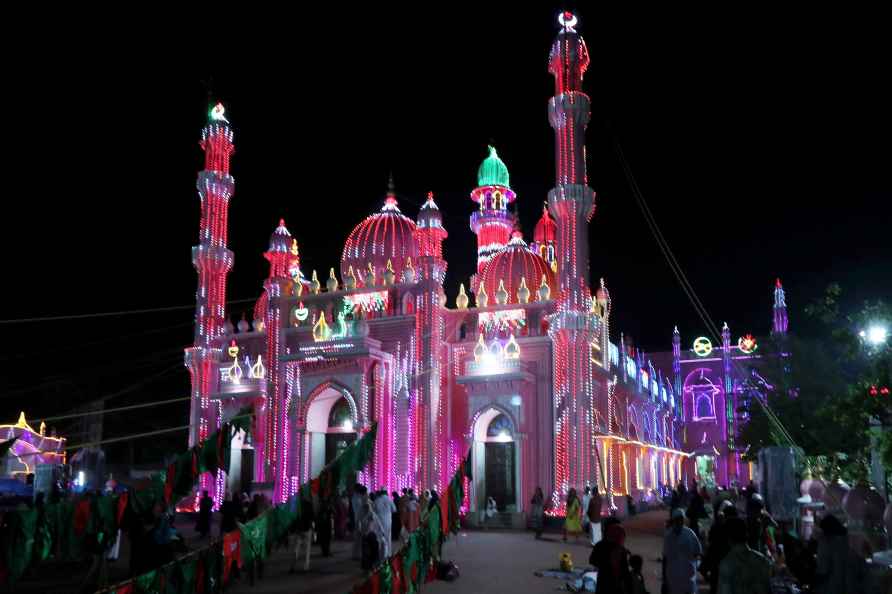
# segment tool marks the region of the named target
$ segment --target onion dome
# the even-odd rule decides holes
[[[418,249],[415,237],[416,225],[414,221],[402,214],[398,206],[391,179],[383,208],[360,223],[351,231],[345,243],[341,266],[342,276],[346,277],[350,266],[357,270],[367,270],[370,266],[376,270],[384,270],[389,259],[397,279],[401,278],[407,259],[418,256]]]
[[[534,242],[537,244],[544,244],[549,241],[556,241],[557,230],[557,226],[554,220],[550,217],[547,206],[543,206],[543,213],[540,219],[537,223],[534,230]]]
[[[544,276],[549,287],[555,287],[554,274],[545,260],[540,256],[531,251],[523,240],[520,231],[515,231],[509,243],[490,260],[483,273],[481,283],[488,294],[495,295],[499,290],[503,282],[509,301],[514,301],[521,286],[521,279],[524,279],[526,287],[539,287]]]
[[[239,332],[242,333],[248,332],[250,329],[250,325],[243,313],[241,320],[238,322],[237,327]]]
[[[478,170],[478,187],[496,185],[506,187],[510,187],[509,180],[509,173],[507,168],[503,161],[499,158],[495,148],[492,146],[488,146],[489,155],[481,164]]]
[[[596,291],[595,296],[595,300],[597,304],[601,307],[606,309],[610,302],[610,296],[605,284],[603,277],[600,281],[600,285]]]

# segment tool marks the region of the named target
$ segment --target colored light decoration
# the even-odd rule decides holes
[[[519,332],[526,324],[526,311],[523,309],[508,309],[506,310],[490,311],[480,312],[478,315],[478,326],[484,331],[488,333],[493,331],[500,332]]]
[[[740,351],[746,354],[751,354],[758,349],[758,344],[755,338],[751,334],[747,334],[747,335],[740,337],[738,341],[738,347]]]
[[[262,363],[262,355],[258,354],[256,362],[250,367],[250,378],[255,379],[265,379],[266,370]]]
[[[869,389],[869,395],[874,397],[883,396],[888,396],[890,393],[890,388],[887,386],[883,386],[871,385]]]
[[[389,291],[376,291],[374,292],[358,293],[350,295],[345,295],[344,300],[353,308],[367,313],[372,312],[382,312],[386,311],[389,301]]]
[[[697,355],[701,357],[705,357],[710,355],[713,351],[713,347],[711,341],[706,337],[700,337],[696,338],[693,344],[693,352]]]

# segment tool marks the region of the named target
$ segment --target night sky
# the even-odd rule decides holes
[[[2,320],[186,305],[193,303],[196,280],[189,249],[197,242],[199,207],[194,178],[203,161],[197,142],[211,101],[223,100],[236,134],[229,236],[236,257],[227,295],[235,301],[258,297],[268,267],[261,255],[280,216],[300,243],[304,273],[338,266],[343,240],[354,225],[382,205],[388,172],[393,171],[400,207],[412,219],[429,189],[445,215],[448,303],[475,267],[475,242],[468,225],[477,168],[492,141],[510,170],[525,236],[529,240],[554,176],[553,139],[545,107],[554,85],[546,69],[547,52],[556,32],[556,7],[544,6],[512,13],[450,7],[448,13],[317,11],[252,27],[235,15],[210,19],[182,46],[178,34],[78,30],[77,38],[56,37],[57,50],[10,66],[4,85],[4,272]],[[619,143],[666,239],[715,322],[728,321],[734,335],[768,331],[774,277],[785,281],[793,331],[802,319],[801,307],[832,281],[842,284],[849,304],[892,296],[892,181],[892,95],[887,84],[890,43],[876,16],[747,13],[611,12],[585,2],[579,25],[593,60],[584,82],[593,104],[587,139],[590,184],[599,195],[590,231],[592,280],[605,277],[613,299],[613,340],[623,331],[646,350],[666,350],[676,323],[687,342],[705,331],[646,227],[616,154]],[[6,423],[24,409],[30,417],[64,413],[97,397],[112,395],[107,407],[189,395],[181,349],[192,341],[192,310],[180,309],[162,313],[1,325],[0,394]],[[187,405],[183,403],[107,419],[108,437],[186,423]],[[183,444],[185,434],[137,445],[136,460],[153,458],[165,443]],[[236,318],[254,304],[238,303],[230,308]],[[74,427],[57,423],[75,444]]]

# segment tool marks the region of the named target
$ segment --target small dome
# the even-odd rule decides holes
[[[507,168],[503,161],[499,158],[495,148],[491,146],[488,146],[489,154],[482,162],[478,170],[478,186],[488,186],[495,185],[509,187],[509,173]]]
[[[555,221],[550,217],[547,206],[543,206],[543,213],[540,219],[537,223],[534,230],[534,242],[538,244],[544,244],[549,241],[556,241],[557,227]]]
[[[492,258],[485,268],[481,277],[481,281],[488,295],[495,295],[499,290],[499,286],[504,280],[504,288],[508,295],[508,303],[516,303],[518,290],[521,285],[521,279],[524,279],[526,287],[539,287],[544,274],[547,283],[554,293],[555,282],[553,272],[544,259],[530,250],[519,232],[515,231],[512,238],[507,245]]]
[[[416,223],[401,213],[394,194],[389,191],[383,208],[378,212],[368,217],[354,228],[346,240],[343,252],[341,267],[342,277],[347,276],[350,265],[357,271],[366,271],[370,263],[374,267],[376,275],[381,274],[390,259],[396,278],[401,278],[407,259],[418,256],[418,250],[415,238]]]
[[[279,224],[270,237],[269,252],[287,253],[292,248],[292,236],[285,226],[284,219],[280,219]]]
[[[438,207],[434,201],[433,193],[429,192],[426,200],[419,211],[417,219],[417,224],[418,228],[442,228],[442,215]]]

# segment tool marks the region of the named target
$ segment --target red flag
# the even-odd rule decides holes
[[[166,473],[166,478],[164,488],[164,500],[165,504],[169,505],[172,497],[176,471],[176,463],[171,463],[168,467]]]
[[[134,586],[132,582],[130,582],[118,588],[114,591],[114,594],[134,594]]]
[[[223,557],[224,561],[223,574],[223,584],[227,583],[233,562],[240,568],[243,567],[241,552],[241,544],[240,540],[241,534],[240,530],[235,530],[225,534],[223,540]]]
[[[446,498],[445,505],[440,505],[441,533],[445,539],[448,536],[450,529],[450,516],[451,510],[450,499],[452,495],[451,489],[447,487],[444,494]]]
[[[90,500],[84,499],[76,504],[73,520],[75,532],[78,536],[82,536],[86,529],[90,516]]]
[[[313,495],[319,495],[320,489],[320,481],[318,477],[317,478],[312,480],[311,483],[311,491]]]
[[[429,583],[436,580],[436,568],[433,559],[430,559],[425,578],[425,583]]]
[[[199,557],[196,564],[195,582],[196,594],[205,594],[205,567],[203,559]]]
[[[122,523],[125,511],[126,511],[129,499],[129,492],[126,491],[120,495],[117,502],[116,515],[117,526],[121,527]]]
[[[390,561],[392,574],[392,587],[391,594],[405,594],[406,590],[406,585],[403,576],[403,553],[399,553],[391,557]]]

